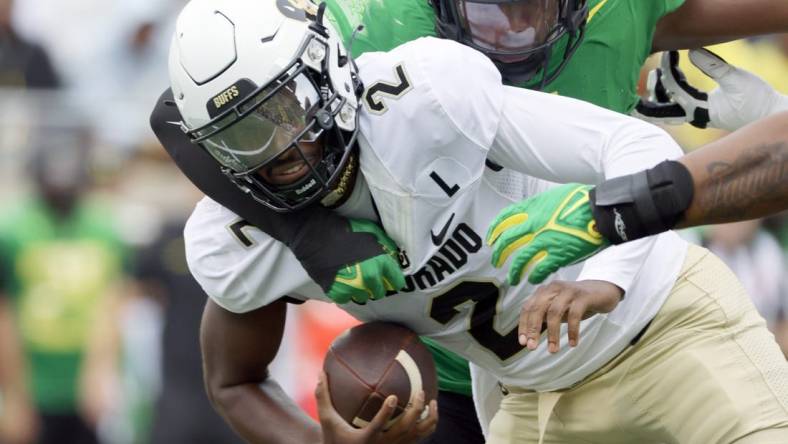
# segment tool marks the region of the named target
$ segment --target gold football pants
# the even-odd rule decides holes
[[[508,386],[508,392],[490,426],[489,444],[558,443],[663,443],[704,444],[723,443],[788,444],[788,364],[770,332],[735,276],[718,258],[701,247],[691,246],[681,272],[668,298],[641,339],[573,388],[556,392],[540,393]]]

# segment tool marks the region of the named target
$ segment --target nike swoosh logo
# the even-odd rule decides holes
[[[441,246],[442,243],[446,235],[456,213],[452,213],[449,219],[437,235],[430,231],[432,241],[435,246]]]

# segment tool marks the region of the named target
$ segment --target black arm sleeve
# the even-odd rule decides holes
[[[288,213],[278,213],[267,208],[239,189],[224,176],[215,161],[202,149],[190,141],[180,128],[181,116],[174,102],[171,90],[167,89],[159,98],[150,117],[150,124],[160,142],[179,168],[193,184],[205,194],[277,240],[288,245],[312,279],[326,292],[332,284],[337,271],[342,267],[385,253],[372,234],[352,232],[346,219],[319,205],[313,205],[300,211]]]

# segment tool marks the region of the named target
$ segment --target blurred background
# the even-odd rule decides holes
[[[198,339],[199,320],[206,297],[188,274],[183,253],[182,226],[200,195],[173,166],[148,127],[148,116],[158,95],[167,87],[167,52],[174,19],[185,0],[71,0],[65,3],[40,0],[0,0],[0,443],[231,443],[237,441],[210,408],[202,386]],[[788,342],[788,224],[785,214],[768,219],[694,230],[684,235],[714,250],[735,270],[785,349]],[[325,350],[334,336],[356,322],[333,306],[311,302],[290,311],[285,339],[273,373],[287,391],[314,415],[313,389]],[[775,36],[713,47],[726,60],[760,75],[784,93],[788,92],[788,36]],[[682,127],[670,130],[688,151],[720,136],[722,132]],[[691,83],[704,90],[715,86],[692,66],[684,66]]]

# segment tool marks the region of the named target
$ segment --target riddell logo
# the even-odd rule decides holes
[[[296,190],[296,194],[300,196],[300,195],[305,193],[305,192],[310,190],[316,183],[316,181],[313,177],[309,182]]]
[[[229,88],[213,98],[213,103],[217,110],[219,109],[240,95],[237,85],[234,85]]]

